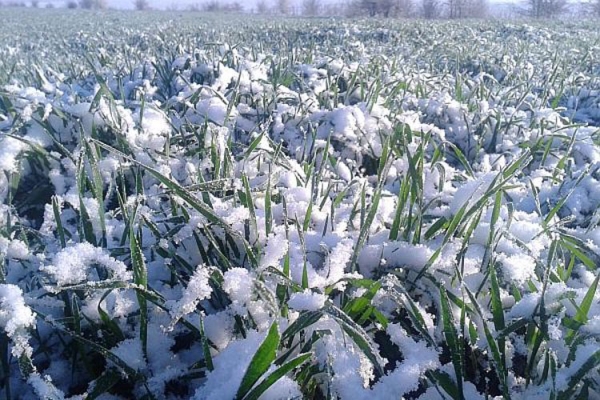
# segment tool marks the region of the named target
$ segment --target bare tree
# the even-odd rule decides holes
[[[468,18],[486,18],[489,13],[489,6],[487,0],[471,0],[469,4],[469,8],[466,10]]]
[[[600,17],[600,0],[596,0],[592,5],[592,11],[596,16]]]
[[[207,12],[216,12],[221,11],[221,7],[218,1],[216,0],[212,0],[210,1],[202,4],[201,9],[202,11]]]
[[[150,5],[148,0],[135,0],[134,3],[134,5],[135,9],[141,11],[150,9]]]
[[[244,7],[237,1],[235,1],[230,3],[229,3],[224,6],[224,10],[230,12],[240,13],[244,11]]]
[[[449,0],[446,4],[448,8],[448,17],[452,19],[463,18],[482,18],[487,16],[488,9],[487,0]]]
[[[243,6],[237,1],[229,3],[220,3],[216,0],[212,0],[202,4],[201,9],[204,12],[243,12]]]
[[[107,5],[106,0],[80,0],[79,2],[79,6],[84,9],[106,9]]]
[[[348,15],[353,16],[366,15],[372,17],[376,16],[387,17],[385,18],[392,17],[407,16],[410,14],[412,7],[412,0],[355,0],[349,4]]]
[[[259,0],[256,4],[255,12],[260,14],[264,14],[268,13],[269,9],[269,7],[266,1],[264,0]]]
[[[413,15],[414,7],[412,0],[396,0],[396,16],[404,17],[408,17]]]
[[[291,10],[291,5],[290,0],[277,0],[276,9],[276,10],[279,14],[286,15],[290,14]]]
[[[565,12],[567,8],[567,0],[527,0],[527,16],[535,18],[550,18],[555,17]]]
[[[78,6],[77,2],[74,0],[70,0],[66,3],[66,7],[69,9],[76,9]]]
[[[441,14],[441,10],[440,3],[436,0],[422,0],[421,8],[420,13],[423,18],[428,19],[434,19],[439,18]]]
[[[308,16],[316,16],[320,14],[321,9],[321,5],[320,5],[318,0],[304,0],[302,4],[302,14]]]
[[[377,6],[377,13],[387,18],[395,15],[395,5],[394,0],[379,0]]]

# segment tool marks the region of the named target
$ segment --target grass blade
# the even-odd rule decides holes
[[[278,368],[267,377],[259,384],[246,395],[243,399],[246,400],[258,400],[263,393],[277,381],[285,375],[301,365],[309,359],[311,358],[311,354],[303,354],[286,363]]]
[[[273,323],[270,328],[267,336],[254,355],[243,378],[236,395],[236,399],[242,400],[249,392],[262,375],[264,375],[276,358],[276,352],[279,345],[280,337],[278,331],[277,323]]]

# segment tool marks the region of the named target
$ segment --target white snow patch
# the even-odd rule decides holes
[[[308,289],[307,288],[304,292],[292,294],[288,302],[289,307],[298,311],[304,310],[311,311],[315,311],[321,309],[324,305],[327,298],[325,295],[319,293],[313,292]]]

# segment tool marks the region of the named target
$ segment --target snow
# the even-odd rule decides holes
[[[225,349],[229,343],[233,338],[233,317],[227,312],[221,312],[219,313],[207,315],[204,319],[204,329],[208,339],[219,349]]]
[[[503,276],[507,279],[515,281],[517,283],[522,284],[534,276],[535,270],[535,260],[530,256],[520,254],[501,258]]]
[[[201,265],[196,268],[196,270],[190,279],[180,299],[169,307],[174,321],[194,311],[199,301],[210,297],[212,293],[212,289],[209,284],[210,272],[206,266]]]
[[[265,253],[261,261],[261,266],[263,269],[270,266],[275,267],[279,267],[281,261],[284,257],[288,251],[288,241],[284,238],[278,235],[271,234],[267,241],[267,245],[264,251]]]
[[[539,303],[541,295],[537,293],[532,293],[526,295],[514,305],[508,313],[508,318],[514,319],[524,317],[524,318],[531,317]]]
[[[26,243],[20,240],[16,239],[10,242],[7,249],[7,254],[6,252],[7,257],[23,260],[28,259],[30,254],[29,253],[29,249]]]
[[[132,272],[127,270],[127,266],[122,262],[111,257],[107,254],[106,250],[96,247],[91,244],[86,242],[82,242],[66,248],[57,253],[52,261],[53,264],[40,267],[40,270],[50,275],[59,287],[71,284],[77,284],[88,280],[95,281],[94,277],[95,273],[90,269],[91,264],[96,263],[102,266],[112,273],[112,277],[108,280],[123,281],[128,281],[132,279]]]
[[[452,215],[457,214],[462,207],[466,206],[467,210],[483,197],[490,188],[493,182],[496,177],[496,173],[486,173],[475,179],[470,180],[460,186],[454,194],[453,199],[449,205],[449,209]]]
[[[266,336],[263,332],[249,331],[245,339],[238,340],[229,344],[226,349],[213,358],[214,370],[208,374],[206,382],[204,385],[197,389],[193,398],[195,400],[215,400],[235,398],[239,386],[254,354]],[[263,396],[267,399],[274,399],[293,398],[301,395],[296,383],[288,379],[278,381],[272,386],[267,391]]]
[[[46,375],[42,377],[39,373],[33,373],[28,377],[28,382],[33,388],[38,398],[51,399],[65,399],[64,393],[55,387],[52,383],[52,378]]]
[[[13,356],[18,358],[24,355],[31,358],[33,350],[28,343],[29,338],[28,329],[35,326],[35,316],[31,309],[25,303],[22,290],[15,285],[7,284],[0,284],[0,326],[12,342],[12,348],[11,352]]]
[[[142,351],[142,345],[139,339],[136,338],[126,339],[122,341],[115,347],[109,350],[121,360],[128,366],[134,370],[140,370],[145,367],[146,361]]]
[[[232,301],[236,304],[243,305],[250,301],[253,293],[253,282],[248,270],[241,268],[233,268],[225,273],[224,276],[223,290],[227,293]]]
[[[315,293],[307,289],[304,292],[292,294],[288,303],[289,307],[298,311],[306,310],[307,311],[315,311],[321,309],[324,305],[326,300],[325,296],[319,293]]]
[[[441,365],[438,360],[439,356],[435,350],[419,342],[415,342],[399,325],[392,324],[387,329],[388,334],[393,342],[398,345],[404,357],[404,361],[390,374],[386,376],[373,387],[372,394],[373,398],[397,398],[408,392],[417,389],[420,379],[427,370],[437,368]]]

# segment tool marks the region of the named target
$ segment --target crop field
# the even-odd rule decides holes
[[[191,13],[2,9],[0,31],[0,395],[1,399],[493,399],[600,399],[600,128],[600,26],[593,22],[466,22],[272,18]]]

